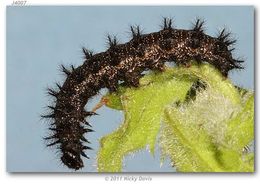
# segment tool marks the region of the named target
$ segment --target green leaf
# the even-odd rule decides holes
[[[125,121],[118,130],[102,138],[100,142],[101,149],[98,154],[98,171],[103,172],[117,172],[122,170],[122,162],[125,155],[143,148],[149,145],[150,150],[153,154],[155,146],[156,138],[159,131],[161,118],[165,106],[174,102],[184,100],[187,92],[191,86],[195,79],[188,79],[184,78],[181,80],[177,78],[174,78],[171,72],[166,71],[165,73],[147,75],[142,79],[140,80],[141,86],[139,89],[128,88],[123,95],[118,95],[121,99],[123,108],[125,112]],[[118,101],[108,104],[114,108],[119,107]],[[115,101],[115,95],[112,95]],[[109,99],[111,95],[106,97]]]
[[[240,150],[247,145],[253,140],[254,134],[254,95],[252,92],[248,92],[243,98],[243,107],[239,113],[234,117],[228,121],[228,126],[225,138],[226,143],[227,142],[226,146],[235,150]]]
[[[113,93],[105,95],[102,99],[105,100],[105,104],[110,108],[117,110],[123,110],[123,106],[121,100],[121,95],[123,98],[123,95],[126,91],[127,89],[126,88],[121,86],[122,87],[119,87],[117,92],[113,92]]]
[[[196,100],[187,104],[182,104],[180,107],[174,106],[167,107],[165,111],[165,122],[162,128],[160,143],[163,151],[164,156],[169,155],[177,170],[183,172],[253,172],[253,166],[244,160],[243,148],[253,140],[253,109],[254,97],[252,93],[248,93],[240,100],[241,104],[239,105],[227,98],[234,98],[234,96],[225,96],[217,90],[213,89],[209,86],[206,91],[201,92],[196,96]],[[231,86],[226,86],[231,90],[236,88]]]
[[[248,92],[243,98],[243,107],[239,113],[234,117],[231,118],[227,123],[227,128],[225,136],[224,142],[220,148],[219,160],[226,169],[231,172],[253,172],[254,170],[253,158],[250,159],[250,163],[245,160],[245,156],[248,156],[243,154],[243,148],[252,142],[254,138],[254,96],[252,92]]]
[[[169,108],[165,110],[165,114],[164,119],[165,119],[165,123],[162,128],[160,139],[160,145],[162,148],[162,152],[164,156],[167,155],[171,158],[173,165],[176,167],[177,171],[186,172],[211,172],[222,171],[222,169],[219,165],[215,157],[215,153],[216,147],[212,141],[211,136],[205,132],[200,124],[196,125],[195,123],[190,125],[186,123],[182,123],[183,116],[179,116],[179,109]]]
[[[243,147],[253,140],[253,107],[254,97],[253,93],[243,89],[238,89],[232,85],[229,79],[225,78],[213,67],[207,64],[193,65],[189,68],[183,67],[170,68],[162,73],[152,73],[140,79],[140,87],[136,88],[130,88],[120,87],[118,92],[106,95],[106,106],[116,109],[124,111],[125,117],[123,124],[114,132],[104,137],[100,141],[100,149],[97,159],[99,172],[118,172],[122,170],[122,163],[125,156],[148,146],[150,151],[153,154],[157,137],[160,130],[160,135],[159,142],[162,149],[162,159],[166,156],[170,157],[174,165],[178,171],[191,172],[206,172],[253,171],[253,157],[242,153]],[[198,92],[196,94],[195,100],[187,99],[188,92],[193,84],[199,80],[206,84],[206,90]]]

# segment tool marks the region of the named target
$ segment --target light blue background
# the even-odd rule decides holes
[[[69,64],[82,65],[83,57],[81,50],[82,45],[97,52],[106,51],[105,37],[107,33],[116,34],[122,43],[129,40],[129,24],[140,24],[146,33],[158,31],[162,16],[169,16],[174,18],[174,25],[178,28],[183,28],[187,29],[191,27],[191,23],[197,17],[206,19],[206,32],[210,35],[215,35],[223,27],[229,28],[238,40],[236,45],[235,56],[242,57],[246,60],[245,64],[245,70],[232,72],[230,77],[237,85],[254,90],[254,7],[184,7],[180,6],[148,7],[122,7],[118,6],[102,7],[43,7],[7,7],[7,171],[12,172],[59,171],[57,172],[71,171],[59,162],[59,156],[56,151],[45,147],[43,138],[48,132],[46,123],[40,120],[40,114],[46,111],[45,107],[52,99],[46,94],[45,87],[54,86],[54,82],[62,82],[64,78],[58,68],[59,64],[71,65]],[[91,122],[95,131],[87,136],[91,140],[94,151],[89,152],[91,160],[85,160],[85,167],[81,171],[85,172],[96,171],[96,163],[95,158],[99,145],[98,140],[103,136],[115,130],[122,121],[122,114],[104,107],[97,111],[101,116],[92,117]],[[154,157],[144,150],[125,158],[124,171],[169,172],[173,171],[168,160],[160,167],[160,154],[158,149]],[[87,108],[91,108],[100,97],[91,101]]]

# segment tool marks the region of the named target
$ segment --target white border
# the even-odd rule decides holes
[[[193,186],[197,185],[201,186],[206,185],[214,186],[231,185],[243,185],[243,186],[259,184],[259,175],[257,172],[254,174],[181,174],[150,174],[153,180],[150,182],[110,182],[105,181],[106,174],[96,175],[98,174],[12,174],[6,173],[6,156],[5,151],[6,143],[6,124],[5,119],[6,115],[5,108],[6,107],[5,100],[6,92],[5,88],[6,84],[6,45],[5,41],[6,23],[6,6],[12,4],[13,0],[2,0],[0,3],[0,48],[1,46],[0,55],[0,78],[1,88],[0,95],[1,93],[0,100],[1,104],[0,111],[1,124],[0,133],[0,180],[1,185],[18,185],[34,186],[37,184],[48,186],[49,185],[60,185],[64,186],[69,185],[79,185],[81,186],[95,184],[104,184],[108,185],[123,184],[139,184],[166,185],[189,185]],[[254,5],[255,9],[256,29],[255,28],[256,36],[255,53],[256,57],[255,62],[257,64],[257,56],[258,50],[257,45],[258,41],[257,32],[258,22],[257,13],[260,2],[259,0],[218,0],[217,2],[206,0],[183,0],[179,1],[155,0],[101,0],[92,0],[91,2],[84,0],[32,0],[27,0],[27,6],[32,5]],[[257,79],[258,65],[256,65],[256,84],[255,88],[257,89],[258,85]],[[258,167],[258,161],[256,161],[256,172]],[[258,114],[257,108],[255,114],[256,118]],[[259,146],[256,141],[256,150]],[[256,138],[259,131],[257,129],[256,134]],[[125,174],[118,174],[119,176],[123,176]],[[129,174],[133,176],[139,174]],[[258,102],[256,98],[256,103],[258,106]],[[255,124],[257,127],[257,120]]]
[[[117,0],[93,0],[89,1],[83,0],[27,0],[27,5],[255,5],[257,4],[257,0],[228,0],[230,1],[222,0],[215,1],[201,0],[195,0],[197,1],[191,0],[184,0],[180,1],[176,0],[159,0],[161,1],[155,0],[123,0],[125,1]],[[14,0],[5,0],[5,2],[1,2],[1,4],[7,5],[11,5],[13,1]]]

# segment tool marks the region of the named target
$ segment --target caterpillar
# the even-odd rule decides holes
[[[232,51],[235,49],[230,47],[237,41],[230,39],[230,33],[223,29],[216,38],[204,33],[204,21],[197,19],[191,30],[178,29],[173,27],[173,20],[170,18],[163,18],[161,31],[145,34],[141,33],[140,26],[130,26],[132,38],[130,41],[120,45],[117,38],[108,35],[108,40],[109,47],[106,51],[95,54],[83,47],[83,52],[85,57],[84,63],[76,68],[73,65],[69,70],[62,65],[61,69],[66,75],[66,79],[62,85],[57,84],[58,90],[48,88],[48,94],[56,98],[53,106],[48,106],[51,112],[41,117],[48,118],[53,121],[50,128],[52,132],[51,136],[44,138],[51,141],[46,146],[57,146],[61,153],[61,161],[69,168],[77,170],[84,167],[82,157],[89,158],[85,152],[92,148],[85,144],[91,143],[83,135],[93,131],[90,124],[86,119],[96,113],[84,109],[89,99],[96,95],[101,88],[106,88],[110,91],[116,91],[120,81],[124,83],[126,86],[137,87],[144,71],[151,70],[163,71],[165,67],[165,62],[173,62],[177,65],[182,65],[189,66],[188,60],[196,60],[199,64],[205,61],[213,65],[227,78],[228,72],[233,69],[242,69],[241,63],[245,61],[232,58]]]

